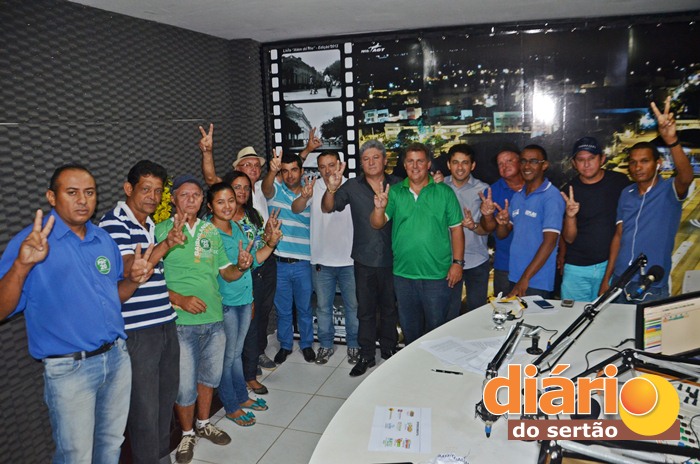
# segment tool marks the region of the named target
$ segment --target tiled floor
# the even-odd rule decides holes
[[[211,420],[231,436],[233,442],[226,446],[217,446],[206,440],[199,440],[195,448],[193,464],[279,464],[307,464],[321,435],[332,418],[344,401],[374,368],[362,377],[349,377],[352,366],[347,363],[346,349],[345,345],[336,345],[334,354],[325,366],[305,362],[295,341],[294,352],[274,371],[263,370],[263,377],[258,378],[269,390],[268,395],[261,395],[270,407],[269,411],[255,412],[257,423],[251,427],[241,427],[224,418],[224,410],[219,410]],[[272,358],[280,346],[274,336],[270,336],[267,354]],[[382,362],[378,349],[376,357],[378,364]],[[251,393],[252,399],[257,396]]]

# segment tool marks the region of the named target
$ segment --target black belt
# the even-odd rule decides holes
[[[288,263],[295,263],[301,261],[300,259],[276,256],[276,260],[279,262]]]
[[[108,352],[112,347],[114,347],[118,339],[111,342],[106,343],[101,346],[93,351],[82,351],[68,354],[60,355],[55,355],[47,356],[46,358],[54,359],[63,358],[71,358],[77,361],[85,359]]]

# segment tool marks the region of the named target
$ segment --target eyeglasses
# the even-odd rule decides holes
[[[245,192],[249,192],[251,191],[251,187],[247,185],[243,185],[237,184],[238,185],[234,185],[233,188],[235,190],[244,190]]]
[[[249,169],[261,169],[261,165],[259,163],[247,162],[245,163],[240,163],[239,166],[240,168]]]
[[[545,160],[531,159],[527,159],[521,158],[519,161],[522,166],[528,165],[535,166],[539,164],[541,164],[545,162]]]

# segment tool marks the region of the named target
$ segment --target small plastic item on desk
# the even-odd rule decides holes
[[[467,458],[464,456],[459,456],[452,453],[447,453],[438,455],[433,459],[420,464],[468,464]]]

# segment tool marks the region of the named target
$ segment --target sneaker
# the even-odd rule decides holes
[[[348,363],[351,364],[357,364],[360,358],[360,349],[358,348],[348,348],[347,351]]]
[[[263,354],[259,355],[258,362],[259,367],[263,369],[269,370],[273,370],[276,369],[277,365],[275,362],[270,359],[267,355],[263,353]]]
[[[195,432],[198,437],[205,438],[215,444],[220,445],[226,445],[231,442],[231,438],[227,433],[208,422],[204,427],[200,428],[195,427]]]
[[[179,444],[176,450],[176,454],[175,456],[176,460],[175,462],[179,464],[187,464],[191,462],[193,458],[195,444],[196,442],[196,437],[193,435],[183,435]]]
[[[325,348],[321,347],[321,349],[320,347],[316,356],[315,363],[320,365],[322,364],[326,364],[331,356],[332,356],[334,352],[334,348]]]

